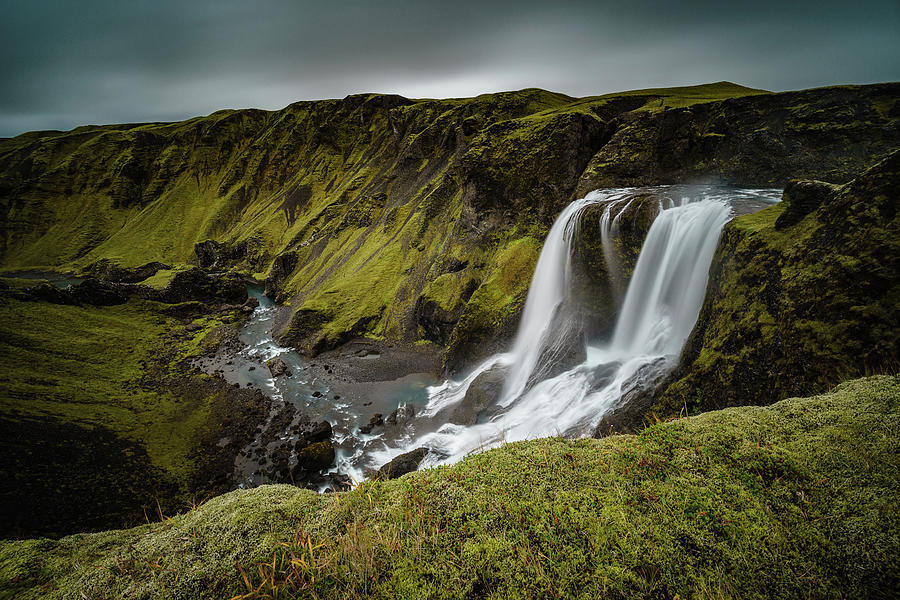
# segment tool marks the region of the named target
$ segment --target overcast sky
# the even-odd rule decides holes
[[[641,0],[578,2],[531,1],[497,2],[486,0],[411,1],[139,0],[0,0],[0,137],[37,129],[68,129],[81,124],[178,120],[227,108],[255,107],[274,110],[301,99],[337,98],[360,92],[398,93],[408,97],[453,97],[536,86],[579,96],[641,88],[696,84],[724,80],[776,91],[845,83],[900,81],[900,0],[815,1]]]

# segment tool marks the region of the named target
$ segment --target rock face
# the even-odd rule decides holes
[[[387,479],[393,479],[401,476],[413,471],[417,470],[419,465],[429,452],[428,448],[422,447],[401,455],[381,467],[377,473],[376,478]]]
[[[87,268],[87,272],[93,277],[109,282],[116,283],[138,283],[145,280],[154,275],[160,270],[171,269],[169,265],[154,261],[135,268],[126,268],[119,265],[113,261],[106,259],[102,259]]]
[[[252,312],[253,303],[247,304],[246,286],[241,278],[230,273],[219,276],[211,275],[200,269],[194,268],[176,274],[164,289],[158,290],[142,284],[124,283],[117,283],[90,277],[78,284],[61,289],[46,283],[15,292],[15,296],[25,299],[34,299],[59,304],[84,304],[96,306],[107,306],[125,303],[129,298],[134,297],[172,304],[195,302],[212,303],[224,303],[219,307],[225,310],[235,310],[245,306]],[[191,311],[196,309],[187,307]]]
[[[839,186],[820,181],[798,180],[790,180],[784,191],[782,202],[784,210],[775,222],[775,230],[781,230],[794,225],[801,221],[804,217],[814,211],[837,191]]]
[[[246,286],[241,278],[231,273],[227,273],[221,276],[210,275],[197,267],[176,273],[172,280],[159,296],[163,301],[173,303],[195,300],[206,302],[217,301],[240,305],[247,300]]]
[[[846,378],[868,373],[895,370],[900,340],[900,217],[900,152],[896,152],[845,185],[834,189],[816,182],[794,182],[788,189],[784,203],[738,219],[726,226],[713,267],[704,305],[671,384],[653,408],[659,413],[676,414],[685,407],[703,410],[738,404],[762,404],[826,388]]]
[[[659,199],[639,194],[610,206],[606,203],[589,206],[582,212],[578,221],[578,236],[572,258],[572,270],[575,300],[581,311],[588,339],[607,339],[615,326],[619,309],[648,231],[659,212]],[[610,232],[609,257],[602,241],[601,220],[609,208]]]
[[[284,281],[296,267],[298,258],[296,252],[289,251],[276,256],[265,282],[265,288],[264,295],[277,301],[280,300],[280,286]]]
[[[591,160],[579,182],[576,196],[597,188],[667,183],[702,182],[757,186],[783,186],[792,178],[816,178],[842,184],[855,176],[872,158],[885,155],[897,147],[900,130],[892,109],[897,106],[900,85],[893,83],[866,88],[844,87],[748,96],[660,111],[636,111],[619,116],[611,139]]]

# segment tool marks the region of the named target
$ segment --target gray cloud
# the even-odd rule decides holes
[[[460,0],[453,3],[333,0],[325,2],[207,0],[154,2],[9,0],[2,2],[0,81],[0,137],[34,129],[67,129],[80,124],[180,119],[229,107],[279,108],[296,100],[335,97],[362,92],[391,92],[413,97],[449,97],[534,86],[581,96],[645,87],[658,87],[726,80],[774,91],[843,83],[865,83],[900,79],[900,4],[893,0],[856,3],[803,0],[791,3],[760,1],[735,5],[707,0],[607,2],[500,2]]]

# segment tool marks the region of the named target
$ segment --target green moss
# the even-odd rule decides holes
[[[160,270],[154,275],[141,282],[141,284],[151,287],[157,290],[163,290],[172,280],[178,272],[191,268],[186,265],[179,265],[181,266],[176,266],[171,269],[164,269]]]
[[[129,268],[155,260],[177,265],[194,263],[194,244],[212,238],[228,249],[224,267],[261,275],[268,272],[277,256],[289,250],[298,256],[297,267],[285,276],[282,298],[300,315],[316,314],[314,331],[297,323],[281,337],[285,342],[329,346],[356,334],[416,340],[420,326],[410,315],[428,285],[447,273],[440,268],[446,248],[456,248],[457,258],[472,265],[474,280],[483,282],[508,238],[501,233],[518,229],[520,237],[544,231],[569,200],[597,187],[703,179],[771,183],[789,169],[792,175],[821,171],[844,179],[860,165],[859,155],[883,153],[890,146],[889,123],[883,114],[894,93],[885,86],[849,87],[778,95],[723,82],[700,86],[635,91],[580,99],[535,89],[450,100],[409,100],[394,96],[362,95],[336,100],[297,103],[278,111],[224,111],[179,123],[85,127],[63,133],[33,133],[0,142],[0,171],[6,215],[0,268],[49,268],[78,270],[105,258]],[[769,118],[783,119],[792,145],[811,149],[782,156],[777,142],[766,145],[766,160],[747,150],[749,136],[770,136]],[[168,275],[163,272],[150,282],[161,286]],[[874,140],[859,152],[857,139]]]
[[[183,516],[149,527],[45,541],[5,542],[0,547],[1,586],[19,598],[64,598],[80,590],[95,598],[118,598],[125,590],[154,597],[217,598],[247,591],[235,564],[241,564],[256,598],[271,596],[273,583],[280,597],[356,598],[437,597],[671,597],[718,596],[747,598],[798,597],[874,597],[890,594],[900,575],[900,523],[892,502],[900,488],[895,466],[900,424],[900,379],[880,377],[846,383],[827,395],[783,401],[771,407],[731,409],[653,426],[636,436],[573,440],[555,438],[517,443],[469,457],[457,466],[426,470],[391,481],[366,482],[350,492],[321,496],[286,486],[270,486],[224,495]]]
[[[32,483],[51,487],[41,505],[54,509],[53,502],[65,501],[67,489],[95,478],[129,490],[115,510],[122,512],[122,522],[132,522],[141,512],[141,504],[152,505],[154,492],[164,505],[174,508],[201,490],[196,481],[216,458],[216,440],[227,434],[221,427],[222,412],[236,412],[229,417],[241,422],[245,417],[242,402],[227,397],[226,385],[188,374],[180,358],[200,346],[208,330],[223,324],[219,319],[204,318],[205,327],[189,334],[179,322],[164,313],[168,306],[137,300],[111,307],[81,307],[3,299],[0,314],[0,419],[5,429],[29,431],[31,451],[24,451],[11,439],[2,444],[3,461],[24,473],[39,467],[47,472]],[[43,451],[58,442],[73,445],[58,456]],[[133,482],[128,469],[148,479],[144,482]],[[46,522],[56,528],[55,514],[47,514]],[[99,452],[93,459],[101,466],[81,462]],[[31,501],[23,488],[25,506]],[[33,423],[46,423],[43,431]]]

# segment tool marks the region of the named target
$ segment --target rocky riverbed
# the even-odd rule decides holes
[[[267,483],[290,483],[323,491],[343,488],[351,483],[373,475],[381,465],[372,463],[368,452],[402,438],[416,409],[427,401],[427,387],[435,383],[440,366],[438,351],[429,345],[405,344],[360,338],[311,359],[276,343],[270,333],[281,309],[263,295],[261,286],[250,286],[247,291],[260,302],[247,322],[226,332],[218,332],[220,339],[213,352],[195,361],[195,366],[237,387],[257,389],[272,399],[272,408],[266,421],[258,427],[254,441],[240,452],[235,463],[235,479],[245,488]]]

